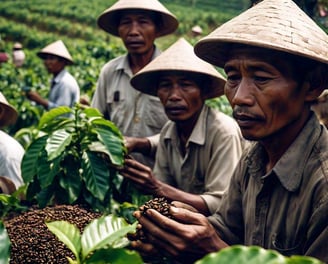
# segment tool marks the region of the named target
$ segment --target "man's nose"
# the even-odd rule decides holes
[[[242,78],[238,86],[234,95],[232,103],[235,105],[250,105],[253,103],[253,99],[252,92],[253,86],[252,81],[248,78]]]

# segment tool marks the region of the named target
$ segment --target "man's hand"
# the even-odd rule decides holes
[[[125,159],[124,166],[124,167],[120,172],[121,175],[131,180],[139,186],[143,192],[150,194],[156,194],[159,188],[160,183],[154,176],[152,172],[151,168],[150,168],[135,160],[131,159],[127,158],[129,159]]]
[[[152,209],[148,209],[144,214],[137,210],[134,214],[142,228],[148,243],[142,242],[135,243],[131,245],[144,253],[148,251],[151,255],[154,253],[154,248],[165,254],[170,255],[174,258],[183,260],[192,263],[196,260],[211,252],[215,252],[223,248],[228,246],[225,242],[220,239],[215,230],[204,215],[187,209],[171,206],[170,211],[172,218],[169,218]],[[174,203],[178,206],[183,205],[180,203]]]
[[[128,151],[128,153],[135,152],[141,153],[145,155],[149,155],[151,148],[151,146],[149,140],[145,137],[141,138],[135,137],[131,137],[125,136],[124,139],[124,143]]]

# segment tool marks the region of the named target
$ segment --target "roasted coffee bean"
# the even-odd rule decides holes
[[[171,217],[169,211],[171,205],[169,203],[165,197],[157,197],[155,198],[150,200],[140,207],[140,210],[144,213],[149,209],[154,209],[161,213],[162,214],[168,217]]]

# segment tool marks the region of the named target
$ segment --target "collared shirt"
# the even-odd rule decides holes
[[[65,69],[63,69],[52,81],[52,85],[48,98],[48,110],[60,106],[66,106],[73,107],[76,102],[79,102],[80,92],[80,90],[77,82],[73,76]]]
[[[17,188],[23,185],[23,180],[21,174],[21,163],[25,152],[23,147],[12,137],[3,131],[0,130],[0,176],[5,176],[12,180],[16,187]]]
[[[148,95],[140,92],[131,86],[130,81],[133,75],[129,63],[127,54],[112,60],[105,64],[101,71],[98,81],[96,90],[92,100],[91,106],[98,109],[105,117],[110,120],[119,128],[123,135],[135,137],[145,137],[152,136],[159,133],[161,129],[168,119],[164,111],[164,109],[158,97]],[[153,161],[148,158],[144,157],[140,154],[133,154],[134,157],[141,162],[153,166]],[[156,47],[153,57],[153,59],[159,55],[160,51]]]
[[[184,191],[195,194],[200,194],[206,203],[211,213],[215,212],[220,205],[222,196],[228,185],[234,169],[240,158],[242,153],[244,143],[237,123],[230,117],[216,110],[204,105],[197,122],[186,144],[186,153],[183,157],[180,150],[180,141],[178,136],[176,124],[170,120],[161,131],[160,141],[157,150],[154,170],[154,174],[157,178],[166,183]]]
[[[284,255],[309,255],[320,259],[328,264],[328,252],[327,248],[328,236],[328,136],[326,128],[320,125],[315,115],[313,114],[302,131],[269,173],[265,173],[264,150],[258,142],[243,156],[232,178],[229,189],[223,199],[222,206],[214,215],[208,218],[216,228],[221,238],[229,244],[257,245],[269,249],[274,249]]]

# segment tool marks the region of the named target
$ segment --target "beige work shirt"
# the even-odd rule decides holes
[[[170,121],[166,124],[161,132],[159,145],[158,145],[154,170],[154,175],[162,181],[186,192],[200,195],[205,200],[210,212],[214,213],[220,205],[222,196],[228,185],[235,167],[238,162],[243,150],[243,140],[237,123],[230,117],[205,105],[191,134],[186,144],[186,153],[183,157],[179,149],[180,141],[177,132],[176,124]]]
[[[265,173],[265,164],[264,160],[266,155],[261,145],[257,143],[247,152],[243,156],[235,171],[228,190],[222,201],[222,206],[214,215],[209,217],[210,222],[215,226],[222,239],[229,244],[257,245],[269,249],[274,249],[284,255],[309,255],[320,259],[328,264],[328,146],[328,136],[326,128],[320,125],[314,113],[298,136],[269,173]]]
[[[92,100],[91,106],[98,109],[105,117],[113,122],[125,136],[142,137],[152,136],[159,133],[161,129],[168,119],[165,113],[162,105],[158,97],[148,95],[140,92],[131,86],[130,81],[133,75],[128,62],[128,55],[126,54],[110,61],[103,66],[97,84],[96,90]],[[135,154],[134,157],[141,162],[153,166],[149,157],[144,157],[140,154]],[[159,55],[160,51],[156,47],[154,54],[153,59]]]

